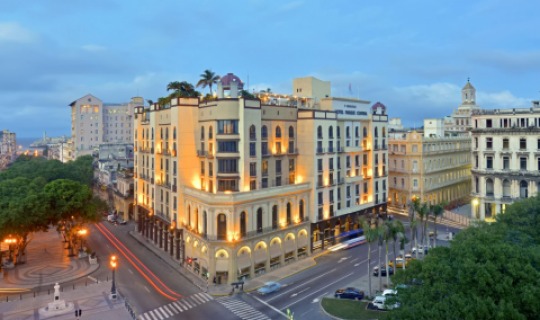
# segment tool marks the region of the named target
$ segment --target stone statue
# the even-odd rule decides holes
[[[59,300],[60,296],[60,287],[59,283],[56,283],[54,287],[54,301]]]

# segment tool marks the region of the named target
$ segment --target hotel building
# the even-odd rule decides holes
[[[473,128],[472,133],[473,144],[472,149],[473,164],[472,173],[473,180],[472,201],[473,218],[482,220],[493,221],[497,214],[504,213],[506,206],[517,200],[537,195],[540,189],[540,101],[533,101],[531,108],[521,108],[482,110],[476,111],[472,117]]]
[[[310,77],[294,79],[292,96],[265,94],[255,99],[239,97],[238,93],[243,87],[242,81],[233,74],[227,74],[218,82],[217,99],[203,102],[196,98],[175,98],[166,106],[153,105],[148,109],[137,107],[135,113],[135,168],[134,172],[135,216],[139,232],[180,262],[190,271],[217,283],[229,283],[253,277],[302,258],[358,231],[358,216],[386,211],[387,183],[387,120],[386,109],[380,102],[370,107],[368,101],[330,97],[330,83]]]
[[[424,131],[406,131],[390,133],[389,148],[389,193],[388,206],[390,210],[403,213],[408,213],[408,205],[414,196],[432,204],[449,203],[466,198],[470,195],[471,185],[471,140],[468,133],[454,134],[445,133],[442,119],[424,119]]]
[[[140,97],[134,97],[129,103],[121,104],[105,104],[98,98],[89,94],[74,101],[69,105],[71,108],[73,151],[72,153],[74,158],[84,155],[90,155],[98,150],[99,146],[103,143],[133,143],[133,119],[134,107],[144,105],[144,100]]]

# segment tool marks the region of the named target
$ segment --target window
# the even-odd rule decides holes
[[[208,176],[211,177],[213,176],[213,163],[211,162],[209,162],[209,165]]]
[[[218,123],[218,134],[238,134],[238,120],[219,120]]]
[[[475,149],[479,148],[478,147],[478,138],[476,137],[474,138],[475,144]]]
[[[322,127],[323,126],[318,126],[317,129],[317,137],[318,139],[322,139],[323,138]]]
[[[509,139],[507,138],[503,138],[503,149],[509,149]]]
[[[333,139],[334,138],[333,131],[333,126],[329,126],[328,131],[328,135],[330,139]]]
[[[263,160],[261,164],[262,170],[262,176],[267,176],[268,174],[268,160]]]
[[[204,126],[202,126],[201,129],[201,140],[204,140],[205,138],[205,133]]]
[[[367,128],[365,127],[363,127],[363,138],[366,138],[367,136]]]
[[[418,152],[418,146],[417,145],[413,145],[412,147],[412,151],[413,153]]]
[[[289,172],[294,172],[295,170],[295,160],[293,159],[289,159]]]
[[[492,126],[492,119],[486,119],[486,126],[487,128],[491,128]]]
[[[275,132],[275,137],[277,138],[281,138],[282,136],[281,128],[278,126],[277,125]]]
[[[520,157],[520,170],[527,170],[527,157]]]
[[[268,143],[269,142],[263,141],[265,142],[261,142],[261,152],[263,156],[269,154]]]
[[[250,164],[250,176],[252,177],[256,177],[257,175],[257,163],[253,162],[251,163]]]
[[[261,137],[264,141],[265,140],[268,138],[268,133],[267,128],[266,126],[262,126],[261,131]]]
[[[237,180],[235,179],[219,179],[218,182],[218,191],[237,191]]]
[[[200,166],[201,175],[204,176],[205,174],[205,162],[203,161],[201,161]]]
[[[236,173],[238,172],[237,163],[237,159],[219,159],[218,162],[218,172],[221,173]]]
[[[257,140],[256,137],[256,129],[254,125],[251,125],[249,129],[249,136],[251,141],[255,141]]]
[[[323,159],[317,159],[317,166],[318,172],[322,172],[323,170]]]
[[[508,156],[504,156],[503,159],[503,169],[505,170],[509,170],[510,168],[510,158]]]
[[[262,208],[258,208],[257,212],[256,225],[257,232],[260,233],[263,231],[263,213]],[[275,205],[276,210],[277,212],[277,208]]]
[[[493,158],[492,156],[488,156],[487,158],[486,156],[486,169],[493,169]]]
[[[323,205],[323,192],[319,192],[318,195],[318,205],[321,206]]]
[[[414,189],[418,188],[418,179],[413,179],[413,188],[416,188]]]
[[[213,128],[214,127],[210,126],[208,132],[208,137],[209,139],[213,139]]]
[[[294,138],[295,134],[294,135],[294,130],[293,126],[290,126],[289,129],[289,137],[290,139]]]
[[[282,172],[282,160],[276,160],[275,164],[276,166],[275,170],[277,175],[281,174]]]
[[[237,141],[233,141],[225,140],[223,141],[218,141],[218,152],[231,152],[235,153],[238,152],[238,147],[237,149],[238,144]]]
[[[525,140],[525,138],[521,138],[520,141],[520,149],[523,150],[527,148],[526,138]]]
[[[278,209],[277,205],[274,205],[272,208],[272,229],[277,229],[278,227]]]
[[[329,170],[334,170],[334,160],[333,158],[329,158]]]
[[[492,149],[493,147],[493,138],[491,137],[487,137],[486,140],[486,148],[488,149]]]
[[[256,144],[255,142],[251,142],[250,145],[250,157],[256,157]]]

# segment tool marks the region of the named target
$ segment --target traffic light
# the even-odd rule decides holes
[[[186,259],[187,264],[191,265],[195,260],[196,262],[198,258],[194,258],[188,257]]]

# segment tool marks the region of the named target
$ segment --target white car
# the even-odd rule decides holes
[[[431,250],[431,246],[424,246],[420,245],[420,246],[412,248],[412,254],[416,254],[417,249],[418,251],[418,253],[421,254],[427,254],[429,250],[430,248]]]
[[[390,310],[398,308],[400,306],[399,302],[396,302],[392,304],[387,304],[387,298],[391,298],[384,295],[380,295],[375,297],[375,298],[372,302],[373,306],[380,310]]]
[[[397,296],[397,291],[393,289],[385,289],[382,294],[382,295],[386,297],[393,296]]]

